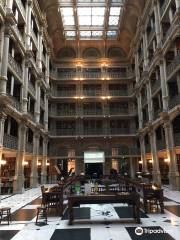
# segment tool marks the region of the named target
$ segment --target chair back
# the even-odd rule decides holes
[[[42,196],[45,192],[45,188],[43,184],[41,187],[41,190]]]

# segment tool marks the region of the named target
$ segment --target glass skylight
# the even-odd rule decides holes
[[[104,22],[105,14],[105,7],[78,7],[77,10],[78,18],[79,22],[79,26],[103,26]]]
[[[84,39],[96,39],[113,38],[117,38],[120,19],[124,0],[111,0],[108,7],[105,0],[77,0],[75,4],[73,0],[59,0],[60,12],[64,29],[64,35],[66,39],[77,39],[75,38]]]

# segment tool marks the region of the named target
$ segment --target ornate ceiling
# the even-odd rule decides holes
[[[128,55],[130,49],[130,45],[136,31],[136,29],[138,18],[141,14],[146,0],[87,0],[83,1],[79,0],[39,0],[40,7],[46,14],[48,26],[48,32],[52,41],[55,55],[64,47],[73,47],[78,48],[88,46],[88,47],[99,46],[104,46],[104,48],[112,46],[119,47]],[[93,7],[99,7],[98,11],[94,11],[98,9]],[[85,19],[86,20],[85,27],[84,24]],[[97,22],[99,18],[99,24]]]

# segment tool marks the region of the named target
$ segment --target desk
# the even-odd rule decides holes
[[[133,217],[137,223],[140,223],[140,198],[138,193],[132,192],[131,193],[125,192],[126,193],[120,192],[122,193],[109,193],[105,194],[99,193],[101,194],[83,195],[71,195],[68,197],[68,201],[69,221],[69,225],[72,225],[74,220],[73,207],[78,206],[81,204],[95,204],[114,203],[125,203],[129,204],[133,206]]]

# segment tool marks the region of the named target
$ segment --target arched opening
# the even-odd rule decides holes
[[[82,55],[83,57],[83,58],[87,59],[91,59],[92,58],[96,59],[101,57],[101,55],[98,49],[96,48],[88,48],[84,50]]]

